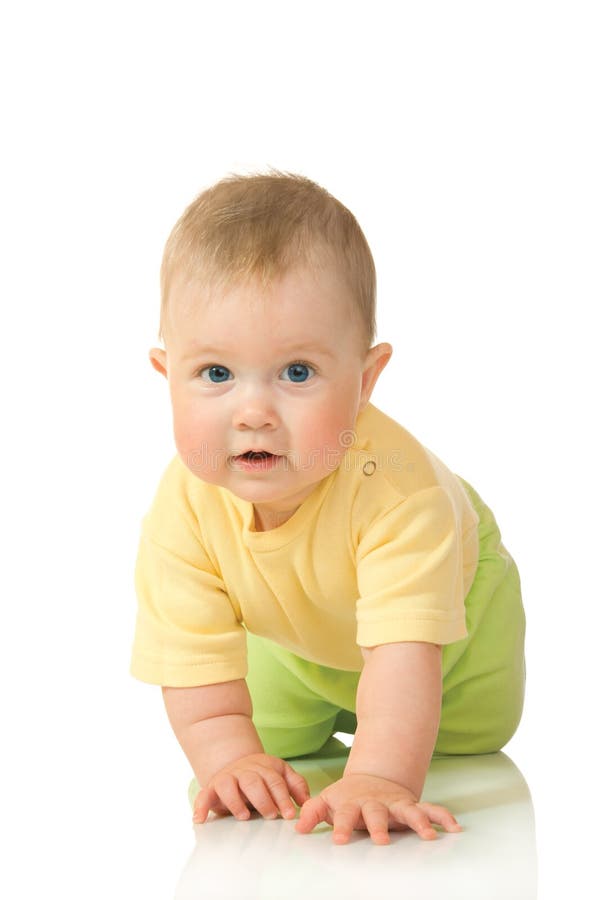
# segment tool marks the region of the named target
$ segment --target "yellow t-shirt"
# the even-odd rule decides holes
[[[356,419],[355,438],[337,469],[321,481],[286,523],[267,532],[253,531],[253,504],[193,475],[177,455],[166,469],[149,512],[143,519],[135,575],[138,612],[130,673],[142,681],[176,687],[203,685],[241,678],[247,674],[245,629],[274,641],[309,661],[338,669],[360,672],[364,662],[359,648],[400,641],[422,641],[445,644],[467,637],[464,601],[474,577],[478,559],[478,518],[459,479],[400,425],[369,403]]]

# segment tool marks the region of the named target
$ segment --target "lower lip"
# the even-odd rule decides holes
[[[242,457],[233,457],[232,461],[237,468],[240,468],[245,471],[257,472],[268,471],[275,467],[280,457],[273,455],[265,458],[258,458],[253,460]]]

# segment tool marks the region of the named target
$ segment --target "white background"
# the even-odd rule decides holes
[[[597,771],[599,576],[599,326],[593,316],[600,299],[600,33],[595,2],[222,2],[64,2],[15,4],[0,20],[2,99],[2,467],[2,751],[3,875],[12,885],[4,895],[81,897],[169,898],[193,844],[186,794],[188,767],[164,717],[159,689],[135,682],[127,673],[135,612],[133,569],[139,524],[173,448],[166,384],[146,360],[158,328],[158,271],[163,243],[182,209],[200,190],[227,173],[273,167],[303,173],[324,185],[356,214],[371,245],[379,273],[379,339],[391,341],[396,352],[372,399],[474,485],[492,507],[521,571],[527,617],[527,702],[520,730],[505,750],[529,781],[535,807],[542,898],[566,896],[574,879],[590,871],[594,884],[599,785]]]

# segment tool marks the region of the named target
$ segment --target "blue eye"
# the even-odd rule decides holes
[[[308,371],[316,372],[313,368],[307,364],[299,362],[290,365],[284,370],[289,375],[289,379],[283,379],[285,380],[289,380],[294,383],[304,383],[310,376]]]
[[[204,373],[208,372],[210,380],[214,383],[222,383],[228,380],[231,374],[229,368],[219,365],[213,365],[202,370],[199,374],[202,379]]]

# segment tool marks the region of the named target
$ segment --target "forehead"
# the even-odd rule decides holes
[[[209,285],[198,279],[174,284],[169,300],[169,329],[171,336],[183,350],[193,351],[215,341],[229,346],[240,335],[254,332],[266,342],[277,341],[292,348],[328,350],[347,335],[356,332],[358,325],[354,302],[346,285],[331,268],[300,267],[289,271],[265,284],[257,277],[227,285]]]

